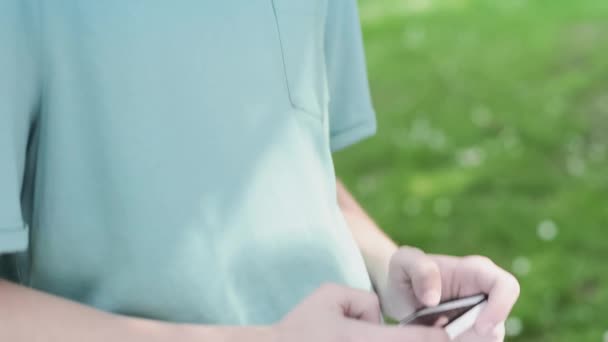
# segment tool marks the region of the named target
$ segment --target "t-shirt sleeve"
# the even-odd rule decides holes
[[[356,0],[331,0],[329,4],[327,16],[325,46],[327,71],[329,87],[329,108],[331,144],[332,151],[337,151],[372,135],[376,133],[376,118],[371,99],[367,75],[361,28]]]
[[[30,131],[34,121],[36,104],[36,81],[35,58],[33,34],[27,27],[26,23],[31,22],[26,13],[32,13],[26,6],[27,1],[0,1],[0,255],[24,250],[27,248],[28,236],[27,226],[24,222],[21,205],[21,197],[28,139]]]

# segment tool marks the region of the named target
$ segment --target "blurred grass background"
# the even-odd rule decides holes
[[[412,244],[434,253],[487,255],[521,279],[522,296],[508,324],[509,341],[608,341],[608,215],[608,0],[361,0],[360,5],[372,91],[378,115],[379,135],[336,156],[337,171],[381,226],[401,244]]]

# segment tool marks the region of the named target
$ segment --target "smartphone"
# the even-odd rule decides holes
[[[429,307],[418,310],[404,319],[400,321],[399,325],[410,325],[408,324],[431,326],[438,326],[444,328],[450,339],[453,339],[473,326],[479,314],[487,302],[487,296],[482,294],[446,301],[434,307]]]

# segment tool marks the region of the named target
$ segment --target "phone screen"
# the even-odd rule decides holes
[[[410,321],[404,324],[412,324],[430,326],[435,326],[444,327],[474,307],[474,305],[470,306],[457,308],[450,310],[432,313],[423,314],[414,318]]]
[[[477,295],[469,297],[458,299],[442,303],[435,307],[425,308],[416,312],[400,322],[401,325],[410,324],[445,327],[455,320],[463,315],[473,308],[486,300],[486,295]]]

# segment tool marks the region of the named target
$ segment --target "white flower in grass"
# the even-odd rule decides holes
[[[589,157],[592,161],[596,162],[600,162],[606,159],[608,149],[605,144],[600,143],[596,142],[591,145],[589,151]]]
[[[512,128],[507,128],[503,130],[502,130],[500,134],[500,137],[502,141],[503,145],[506,150],[512,150],[516,148],[520,143],[520,139],[518,134],[516,130]]]
[[[579,176],[585,175],[584,174],[586,170],[586,162],[580,156],[576,155],[571,155],[573,156],[568,157],[566,163],[566,167],[569,174],[576,177],[581,177]]]
[[[570,153],[574,153],[572,154],[579,153],[583,148],[585,143],[583,137],[579,135],[576,136],[575,136],[567,143],[566,147]]]
[[[438,130],[434,130],[430,137],[428,143],[431,148],[435,150],[440,150],[444,148],[446,144],[446,136],[443,132]]]
[[[597,106],[599,110],[603,113],[604,113],[608,112],[608,94],[605,94],[601,96],[600,97],[597,101]]]
[[[480,165],[483,161],[485,157],[484,151],[477,147],[470,147],[460,152],[457,157],[459,164],[463,167],[476,167]]]
[[[510,337],[514,337],[518,336],[522,333],[523,329],[523,324],[520,318],[516,317],[509,317],[505,323],[505,327],[506,335]]]
[[[527,275],[530,272],[531,268],[531,263],[529,259],[525,257],[521,256],[514,259],[512,265],[512,270],[516,275],[523,276]]]
[[[427,119],[423,118],[419,118],[414,121],[411,128],[409,138],[414,142],[418,144],[425,145],[436,150],[440,150],[445,146],[447,138],[444,132],[438,129],[433,128],[431,124]]]
[[[476,126],[481,127],[486,127],[491,124],[492,118],[492,114],[490,110],[490,109],[483,105],[478,105],[472,110],[471,115],[471,120]]]
[[[412,141],[418,143],[422,143],[428,141],[430,136],[434,133],[430,123],[427,119],[423,118],[417,118],[413,123],[410,132],[409,136]]]
[[[356,184],[357,190],[364,196],[372,194],[377,191],[377,190],[379,186],[379,178],[374,175],[367,175],[358,179],[357,183]]]
[[[537,228],[537,233],[540,239],[544,240],[545,241],[550,241],[555,239],[557,235],[558,231],[556,224],[551,220],[548,219],[541,222],[540,223]]]
[[[608,331],[606,331],[603,336],[603,342],[608,342]]]

